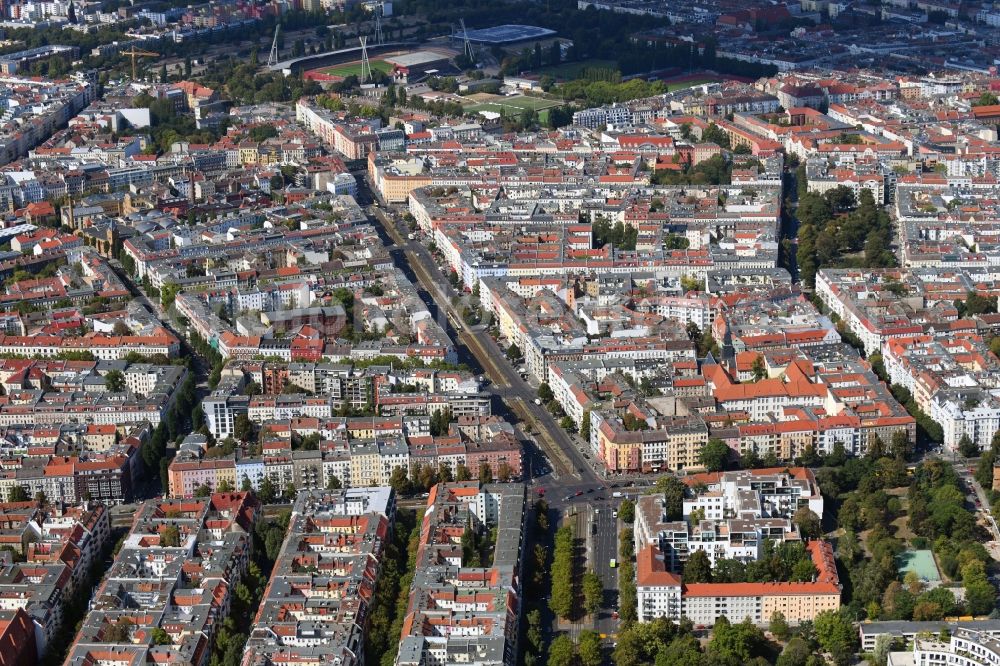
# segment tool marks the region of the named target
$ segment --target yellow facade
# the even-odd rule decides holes
[[[372,454],[352,455],[350,463],[351,477],[352,485],[359,487],[377,485],[381,474],[379,457],[377,453]]]
[[[701,450],[707,442],[703,433],[697,432],[687,432],[672,434],[668,432],[668,438],[666,452],[666,458],[667,466],[673,470],[701,466],[700,458]]]
[[[819,613],[828,610],[837,610],[840,606],[840,598],[838,594],[806,595],[767,595],[762,597],[761,614],[762,619],[769,620],[774,612],[781,612],[789,624],[799,624],[805,621],[813,621]]]
[[[394,203],[403,203],[408,200],[410,192],[416,189],[432,185],[432,179],[428,175],[405,176],[398,176],[383,173],[382,178],[382,196],[387,202]]]

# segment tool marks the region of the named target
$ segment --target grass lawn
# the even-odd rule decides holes
[[[617,69],[618,65],[616,61],[599,59],[591,59],[578,62],[562,63],[558,65],[543,67],[533,71],[540,76],[548,75],[561,80],[571,80],[581,78],[584,69],[589,68],[606,68]]]
[[[345,78],[352,75],[360,77],[362,68],[361,62],[356,62],[333,66],[320,70],[322,74],[338,77]],[[374,73],[376,71],[388,74],[392,70],[392,66],[384,60],[370,60],[371,69]]]

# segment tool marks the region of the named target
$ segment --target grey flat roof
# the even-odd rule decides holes
[[[860,629],[863,634],[875,635],[885,633],[900,635],[904,634],[925,632],[937,633],[943,628],[961,628],[979,631],[1000,631],[1000,619],[986,619],[984,620],[964,620],[955,622],[937,621],[884,621],[864,623],[860,623]]]
[[[383,57],[382,59],[388,62],[404,67],[411,67],[419,65],[447,60],[449,56],[437,52],[426,50],[420,50],[401,54]]]

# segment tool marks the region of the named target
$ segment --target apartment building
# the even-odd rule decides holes
[[[981,450],[989,448],[994,435],[1000,428],[1000,403],[990,390],[1000,373],[1000,362],[978,335],[955,337],[936,337],[928,334],[888,339],[883,345],[882,355],[886,371],[893,383],[904,387],[909,391],[920,408],[943,427],[945,447],[956,452],[962,439],[966,437]]]
[[[986,666],[1000,662],[1000,640],[988,633],[957,627],[947,642],[937,639],[918,637],[914,638],[912,650],[888,653],[888,666],[902,666],[908,664],[926,664],[945,663],[960,666]]]
[[[639,621],[649,621],[663,616],[677,622],[683,617],[700,626],[713,626],[720,616],[734,624],[748,619],[759,626],[766,626],[774,612],[781,612],[792,626],[813,620],[820,612],[839,609],[841,589],[831,546],[827,542],[813,541],[806,545],[819,574],[812,582],[740,583],[683,583],[682,577],[669,571],[655,546],[647,545],[637,552],[636,574]]]
[[[242,664],[246,666],[269,666],[275,663],[304,666],[319,663],[359,666],[365,663],[365,638],[370,614],[369,605],[377,589],[384,550],[391,539],[395,510],[395,497],[390,487],[335,491],[308,491],[299,493],[293,505],[287,536],[277,558],[245,648]]]
[[[439,483],[430,492],[418,543],[416,570],[411,587],[396,662],[396,666],[422,666],[477,663],[483,666],[512,666],[518,659],[517,642],[521,595],[520,587],[524,521],[525,487],[520,484],[481,485],[475,482]],[[463,563],[461,540],[466,530],[476,530],[480,535],[496,533],[492,562],[476,567]]]
[[[250,493],[219,493],[197,500],[149,500],[140,507],[119,553],[95,593],[81,627],[68,651],[67,664],[104,662],[113,654],[115,663],[128,664],[183,662],[195,666],[207,665],[213,638],[220,621],[230,612],[230,594],[245,572],[250,560],[253,528],[262,507]],[[155,629],[164,631],[168,642],[134,641],[133,636],[145,635]],[[124,628],[124,632],[108,630],[113,626]]]
[[[821,519],[824,502],[809,468],[774,468],[684,476],[687,488],[681,519],[668,521],[664,496],[644,495],[637,501],[634,535],[637,558],[636,575],[640,622],[664,616],[678,621],[682,616],[709,627],[722,615],[734,623],[749,617],[756,625],[766,624],[774,611],[782,612],[791,624],[811,620],[821,611],[840,608],[840,586],[830,544],[817,540],[805,544],[818,573],[812,582],[728,583],[684,583],[681,571],[692,552],[703,551],[713,565],[721,559],[749,562],[760,558],[767,542],[802,541],[798,529],[791,519],[797,510],[806,507]]]
[[[5,658],[19,654],[30,654],[42,658],[49,652],[65,621],[64,606],[81,588],[90,584],[91,567],[104,556],[111,538],[109,511],[104,506],[84,504],[73,506],[57,502],[42,506],[32,501],[0,504],[0,543],[17,555],[18,562],[8,563],[0,574],[0,595],[4,600],[4,610],[16,613],[5,619],[12,624],[0,627],[0,634],[7,633],[3,646]]]

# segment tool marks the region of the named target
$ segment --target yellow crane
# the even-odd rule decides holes
[[[153,52],[136,49],[133,45],[129,50],[123,50],[119,53],[122,55],[131,57],[131,61],[132,77],[133,81],[137,79],[136,70],[136,57],[159,57],[161,54]]]

